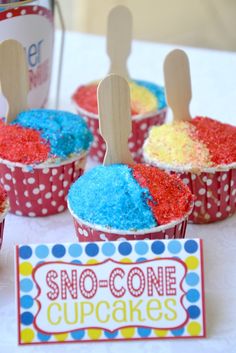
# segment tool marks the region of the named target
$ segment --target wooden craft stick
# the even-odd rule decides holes
[[[130,164],[134,163],[128,147],[128,139],[132,129],[130,109],[130,94],[128,82],[122,77],[115,74],[111,74],[101,81],[98,87],[98,103],[100,132],[106,143],[106,152],[103,163],[105,165],[116,163]]]
[[[132,16],[130,10],[124,6],[120,5],[113,8],[110,12],[108,16],[107,29],[107,53],[110,59],[110,68],[109,72],[118,74],[128,79],[129,75],[127,67],[127,59],[131,51],[132,33]]]
[[[170,107],[173,111],[174,121],[187,121],[191,119],[191,116],[189,110],[189,105],[192,97],[191,86],[191,80],[190,75],[189,62],[188,58],[185,52],[181,50],[177,49],[169,53],[166,58],[164,64],[164,70],[165,86],[167,102]]]
[[[15,40],[6,40],[0,44],[0,87],[1,93],[6,99],[8,103],[8,110],[6,114],[6,120],[8,124],[13,121],[20,112],[28,109],[27,98],[28,100],[29,82],[29,77],[27,63],[24,49],[22,45]]]

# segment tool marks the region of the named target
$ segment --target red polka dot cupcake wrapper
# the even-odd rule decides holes
[[[129,148],[133,157],[136,162],[143,162],[142,153],[142,147],[145,140],[147,138],[149,129],[154,125],[161,125],[165,122],[167,110],[166,108],[161,110],[156,113],[146,114],[143,116],[138,116],[132,119],[132,133],[129,139]],[[81,115],[85,119],[90,130],[94,136],[94,141],[90,149],[90,156],[96,161],[102,163],[104,158],[106,147],[105,143],[99,132],[99,123],[98,116],[94,114],[87,112],[76,105],[77,113]]]
[[[0,249],[1,249],[3,241],[4,228],[5,224],[5,218],[9,210],[9,203],[7,200],[5,208],[1,215],[0,216]]]
[[[114,231],[110,230],[110,231],[105,228],[99,228],[88,223],[84,222],[75,216],[68,205],[68,208],[71,213],[73,217],[75,228],[76,234],[78,238],[79,242],[109,241],[134,240],[141,240],[148,239],[152,240],[157,239],[165,239],[184,238],[186,231],[188,216],[192,211],[192,207],[189,213],[183,218],[177,221],[174,221],[168,224],[151,229],[147,231],[139,231],[135,232],[127,231]]]
[[[78,177],[82,175],[85,167],[86,159],[86,155],[81,155],[76,159],[57,165],[53,165],[46,167],[39,167],[29,168],[29,166],[11,163],[6,161],[0,161],[0,169],[1,181],[6,191],[7,191],[10,203],[10,212],[11,212],[17,215],[34,217],[35,216],[45,216],[59,213],[63,211],[67,208],[67,195],[71,185]]]
[[[190,189],[195,196],[194,208],[192,213],[189,218],[190,221],[194,223],[208,223],[222,220],[232,215],[236,209],[236,169],[231,169],[227,171],[203,172],[199,175],[188,172],[177,173],[183,181]]]

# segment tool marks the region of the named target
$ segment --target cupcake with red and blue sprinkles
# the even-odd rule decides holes
[[[45,216],[61,212],[66,209],[66,198],[70,186],[83,172],[85,167],[86,157],[92,141],[92,135],[83,119],[79,116],[68,112],[42,109],[21,112],[11,124],[6,125],[4,121],[0,121],[0,171],[1,181],[8,194],[10,203],[10,211],[18,215],[31,216]]]
[[[128,240],[142,239],[171,238],[179,238],[184,237],[186,228],[187,219],[192,209],[193,197],[187,186],[175,175],[170,175],[154,167],[141,164],[129,165],[117,164],[106,166],[99,166],[87,172],[71,186],[68,196],[68,207],[74,219],[76,231],[79,241],[119,240],[124,238]]]
[[[236,127],[218,121],[207,117],[196,117],[188,121],[175,122],[158,127],[153,127],[150,131],[149,136],[144,145],[144,156],[147,163],[173,173],[177,173],[195,196],[195,200],[194,209],[190,219],[193,223],[206,223],[213,222],[224,219],[233,214],[236,209]]]
[[[130,88],[132,121],[132,134],[129,140],[129,147],[135,161],[140,162],[142,158],[142,149],[143,143],[148,133],[149,128],[154,125],[160,125],[164,123],[166,115],[166,105],[164,92],[164,88],[154,83],[142,80],[131,80],[129,83]],[[98,112],[97,91],[98,81],[79,86],[73,95],[72,99],[79,114],[84,117],[88,125],[94,136],[94,140],[90,152],[92,158],[97,161],[102,162],[104,157],[106,147],[104,141],[99,132]]]

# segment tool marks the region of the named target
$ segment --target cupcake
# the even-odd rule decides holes
[[[208,223],[224,219],[235,212],[236,202],[236,127],[226,124],[220,122],[207,117],[196,117],[188,121],[181,121],[154,127],[150,131],[149,136],[145,142],[144,147],[144,157],[146,162],[152,165],[170,172],[171,173],[177,173],[195,196],[195,200],[193,212],[188,219],[195,223]]]
[[[105,166],[99,166],[87,172],[71,186],[68,196],[68,207],[74,219],[76,231],[79,241],[87,241],[116,240],[124,238],[128,240],[184,237],[186,228],[187,219],[192,209],[192,203],[193,199],[189,190],[176,175],[172,176],[154,167],[140,164],[132,165],[116,164]]]
[[[45,216],[61,212],[66,209],[66,198],[70,185],[83,173],[86,160],[86,156],[92,140],[92,136],[83,119],[76,115],[68,112],[49,110],[42,110],[30,110],[19,114],[11,124],[5,125],[4,120],[0,121],[0,171],[1,181],[8,194],[10,203],[10,211],[18,215],[31,216]]]
[[[142,146],[144,141],[147,136],[149,128],[154,125],[160,125],[164,123],[166,115],[166,105],[163,86],[162,87],[150,82],[138,80],[128,82],[130,86],[131,100],[132,126],[132,133],[129,140],[129,148],[136,162],[141,161],[142,153]],[[105,143],[99,132],[98,110],[97,97],[97,88],[98,82],[93,82],[86,85],[79,86],[72,97],[74,103],[78,114],[84,117],[90,129],[94,135],[94,142],[92,145],[90,152],[92,158],[97,161],[102,162],[105,152]]]
[[[0,250],[2,245],[3,239],[4,228],[5,218],[9,208],[9,204],[6,191],[4,189],[2,185],[0,185]]]

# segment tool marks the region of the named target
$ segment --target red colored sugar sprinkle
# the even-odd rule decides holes
[[[211,161],[216,165],[229,164],[236,162],[236,127],[228,124],[225,124],[207,117],[195,117],[191,122],[196,128],[195,136],[192,136],[193,139],[197,139],[204,143],[207,147],[209,151],[211,157]]]
[[[42,139],[39,132],[32,129],[22,127],[18,125],[6,125],[0,120],[0,158],[13,162],[18,162],[26,164],[30,164],[39,163],[43,162],[48,159],[50,148],[46,141]]]
[[[5,209],[5,203],[7,196],[7,194],[2,185],[0,185],[0,213],[2,213]]]
[[[172,221],[183,217],[190,209],[191,204],[193,201],[193,197],[190,192],[187,186],[183,184],[179,178],[175,175],[170,175],[165,172],[154,167],[140,164],[135,164],[137,165],[132,166],[133,171],[133,175],[140,185],[148,189],[152,197],[152,200],[148,201],[148,203],[152,210],[153,214],[157,221],[159,225],[167,224]]]
[[[86,85],[80,86],[72,97],[76,104],[80,107],[89,112],[96,114],[98,114],[97,92],[97,84],[92,84],[90,85]],[[131,113],[133,115],[137,114],[137,112],[132,110]]]
[[[73,100],[82,108],[87,111],[98,115],[97,93],[97,84],[90,84],[92,85],[88,85],[80,86],[77,90],[73,96]]]

